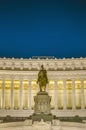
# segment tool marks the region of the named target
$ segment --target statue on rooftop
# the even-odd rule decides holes
[[[38,83],[40,88],[40,92],[46,91],[46,86],[48,83],[47,72],[43,65],[41,65],[41,68],[38,74],[38,76],[37,83]]]

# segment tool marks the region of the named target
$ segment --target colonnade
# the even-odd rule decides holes
[[[86,109],[86,80],[84,79],[56,79],[54,80],[49,80],[49,84],[47,85],[46,90],[49,94],[51,97],[51,109],[59,110],[74,109]],[[18,110],[24,110],[33,109],[34,107],[34,97],[37,93],[39,90],[39,88],[36,82],[36,78],[35,80],[30,80],[24,79],[26,80],[12,79],[0,79],[0,109],[4,109],[11,110],[9,109]]]

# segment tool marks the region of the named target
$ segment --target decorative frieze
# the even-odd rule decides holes
[[[43,64],[46,69],[52,71],[52,70],[54,71],[59,70],[63,71],[61,70],[81,70],[86,69],[86,58],[72,58],[68,59],[70,58],[56,59],[58,58],[50,59],[46,58],[48,59],[38,59],[40,58],[36,59],[30,59],[32,58],[26,59],[24,59],[20,58],[22,59],[8,58],[0,58],[0,69],[2,70],[6,69],[4,70],[21,70],[19,71],[24,70],[28,71],[27,70],[31,71],[32,69],[32,71],[37,70],[35,71],[39,70],[41,65]]]

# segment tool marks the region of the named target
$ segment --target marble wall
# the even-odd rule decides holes
[[[42,120],[39,122],[37,122],[37,121],[32,124],[32,121],[31,120],[27,120],[23,122],[6,123],[0,123],[0,130],[86,130],[86,125],[85,120],[83,123],[79,123],[67,122],[61,122],[58,120],[53,120],[51,125],[51,122],[45,122]]]

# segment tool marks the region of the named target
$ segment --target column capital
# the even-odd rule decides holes
[[[71,78],[72,82],[73,81],[77,80],[75,78]]]
[[[28,82],[31,83],[33,79],[28,79]]]
[[[56,84],[58,84],[58,80],[54,80],[54,84],[58,85]]]
[[[80,78],[80,81],[83,82],[84,82],[84,78]]]
[[[65,78],[62,79],[64,83],[66,81],[68,80]]]
[[[5,78],[3,79],[2,80],[2,84],[5,82]]]

